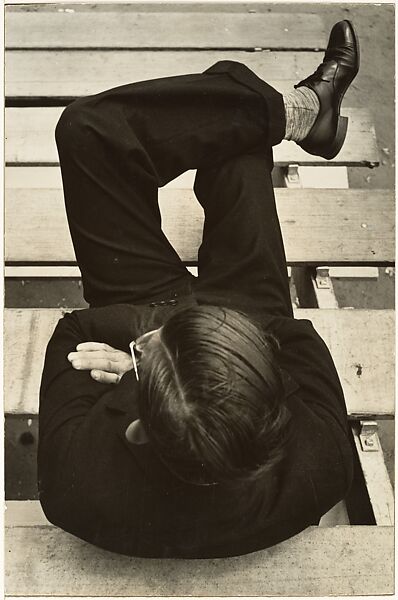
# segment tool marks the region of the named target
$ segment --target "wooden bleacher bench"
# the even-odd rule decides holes
[[[48,524],[36,503],[27,502],[23,515],[14,502],[10,502],[5,524],[10,523],[5,550],[7,558],[5,575],[8,580],[13,576],[12,595],[35,595],[40,590],[40,595],[103,596],[219,596],[305,596],[389,594],[392,590],[394,537],[392,527],[359,526],[353,527],[311,527],[297,536],[272,548],[244,556],[222,559],[192,560],[131,558],[98,549]],[[358,550],[362,558],[358,562]]]
[[[338,310],[327,266],[377,266],[394,264],[394,198],[391,190],[301,189],[300,168],[334,169],[351,166],[378,166],[378,154],[372,118],[367,109],[343,108],[350,119],[347,140],[342,152],[332,162],[310,156],[293,143],[283,142],[274,152],[276,168],[284,169],[287,187],[275,189],[287,257],[301,307],[294,310],[297,318],[309,318],[329,346],[340,375],[376,525],[332,525],[344,522],[345,510],[325,516],[322,523],[270,549],[236,558],[187,561],[128,558],[97,549],[48,524],[37,501],[21,500],[7,502],[5,585],[9,596],[226,595],[348,595],[389,594],[393,592],[393,498],[373,420],[394,416],[394,314],[386,310]],[[129,5],[61,4],[9,6],[6,11],[6,224],[6,278],[42,278],[49,290],[56,280],[79,276],[66,222],[53,129],[64,106],[73,99],[124,83],[181,73],[200,72],[219,59],[241,60],[283,93],[317,66],[328,35],[317,15],[279,14],[264,4],[215,7],[141,4]],[[64,308],[7,308],[5,312],[5,424],[20,421],[36,436],[39,386],[46,344]],[[164,230],[184,261],[194,266],[204,218],[190,188],[193,174],[186,174],[159,191]]]

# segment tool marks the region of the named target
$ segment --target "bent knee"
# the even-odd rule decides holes
[[[75,148],[82,139],[82,137],[87,138],[87,134],[94,120],[99,118],[89,98],[83,98],[74,101],[64,109],[57,123],[55,130],[55,137],[58,148],[63,148],[73,143]]]

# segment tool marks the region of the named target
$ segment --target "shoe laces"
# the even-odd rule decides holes
[[[331,47],[326,50],[323,61],[312,74],[294,86],[296,88],[301,85],[309,82],[313,83],[327,80],[324,77],[324,73],[328,63],[332,62],[337,62],[343,65],[350,65],[354,51],[354,47],[352,43],[344,45],[340,45],[337,47]]]
[[[330,59],[326,59],[326,54],[325,57],[323,61],[312,74],[307,77],[294,86],[296,88],[305,83],[309,82],[313,82],[313,83],[321,81],[325,80],[324,79],[323,74],[324,76],[324,71],[326,64],[326,63],[330,62]]]

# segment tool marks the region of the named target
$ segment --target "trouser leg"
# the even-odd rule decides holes
[[[199,301],[238,307],[245,306],[255,311],[259,310],[283,316],[292,316],[292,311],[284,247],[277,213],[271,176],[272,164],[263,151],[237,156],[215,167],[198,170],[195,182],[195,193],[205,212],[205,221],[202,244],[199,251],[199,276],[195,289],[195,294]]]
[[[190,168],[208,168],[259,146],[272,162],[271,146],[280,142],[283,137],[285,124],[282,96],[240,63],[225,62],[215,65],[203,74],[173,77],[127,85],[77,101],[65,109],[57,127],[56,136],[61,166],[68,219],[76,255],[82,274],[85,297],[92,306],[120,302],[138,302],[188,287],[191,278],[161,231],[156,189]]]

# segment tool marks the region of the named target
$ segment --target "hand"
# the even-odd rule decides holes
[[[90,374],[93,379],[99,382],[109,384],[117,384],[125,373],[133,368],[132,356],[120,350],[114,348],[104,343],[94,342],[84,342],[76,346],[76,352],[69,353],[67,357],[74,369],[81,370],[90,370]]]

